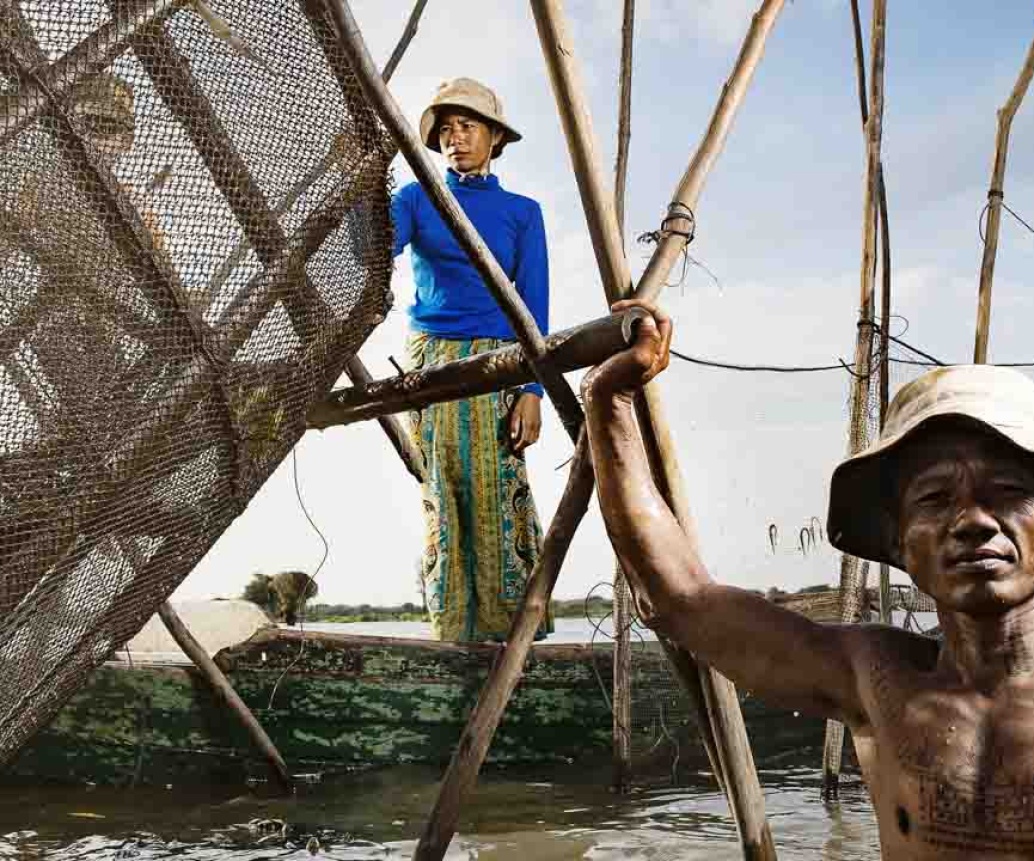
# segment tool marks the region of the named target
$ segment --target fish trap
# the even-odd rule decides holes
[[[148,0],[3,0],[0,4],[0,763],[8,760],[113,650],[137,632],[238,514],[305,430],[308,407],[325,396],[345,363],[389,310],[391,261],[388,166],[394,150],[382,126],[362,98],[323,4],[317,0]]]

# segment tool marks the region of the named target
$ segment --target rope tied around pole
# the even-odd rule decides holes
[[[696,223],[695,213],[691,207],[677,200],[669,204],[668,213],[662,220],[658,230],[645,232],[637,237],[637,241],[641,243],[657,243],[669,236],[679,236],[685,240],[685,245],[690,244],[695,237]],[[688,222],[688,228],[679,229],[670,225],[674,222]]]

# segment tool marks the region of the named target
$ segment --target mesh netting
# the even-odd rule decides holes
[[[0,576],[0,762],[8,759],[112,650],[133,635],[198,561],[304,432],[307,408],[328,391],[347,359],[382,319],[390,304],[390,231],[387,168],[393,151],[384,131],[363,101],[323,6],[316,0],[238,0],[208,4],[152,0],[24,0],[0,4]]]

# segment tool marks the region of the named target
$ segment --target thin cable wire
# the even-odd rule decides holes
[[[307,640],[305,634],[305,611],[310,587],[314,584],[329,556],[330,547],[326,537],[312,517],[305,504],[300,486],[297,459],[297,446],[291,450],[292,462],[293,484],[299,506],[310,526],[319,538],[323,546],[323,554],[313,574],[309,575],[302,591],[298,618],[301,641],[299,645],[298,653],[289,665],[285,668],[277,679],[270,694],[267,709],[272,709],[275,697],[282,681],[294,668],[300,661],[306,652]]]
[[[817,365],[787,365],[751,364],[728,362],[686,354],[672,348],[669,353],[681,360],[694,364],[721,369],[744,372],[783,373],[812,373],[832,371],[846,371],[851,374],[855,374],[853,363],[848,363],[840,358],[837,364]],[[900,337],[888,334],[887,339],[927,360],[922,362],[891,357],[888,362],[900,364],[946,366],[944,362],[904,341]],[[866,321],[878,333],[881,328],[879,324]],[[1009,366],[1017,367],[1026,365],[1018,363]],[[875,356],[872,364],[876,364]]]

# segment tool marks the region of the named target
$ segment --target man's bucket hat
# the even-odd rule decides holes
[[[492,89],[471,78],[460,77],[443,82],[439,87],[430,104],[424,111],[420,120],[420,132],[421,138],[427,147],[437,152],[441,152],[436,127],[436,119],[439,110],[444,107],[461,108],[471,112],[499,127],[503,134],[503,140],[493,148],[492,157],[499,158],[506,144],[521,140],[522,136],[505,119],[502,102]]]
[[[896,501],[891,478],[895,469],[894,457],[904,441],[916,437],[931,423],[950,417],[961,418],[982,427],[1030,455],[1034,455],[1034,381],[1015,369],[985,365],[962,365],[933,369],[901,388],[889,406],[884,428],[878,441],[863,452],[844,461],[835,470],[831,482],[827,532],[830,541],[837,549],[858,557],[902,567],[898,549]]]

